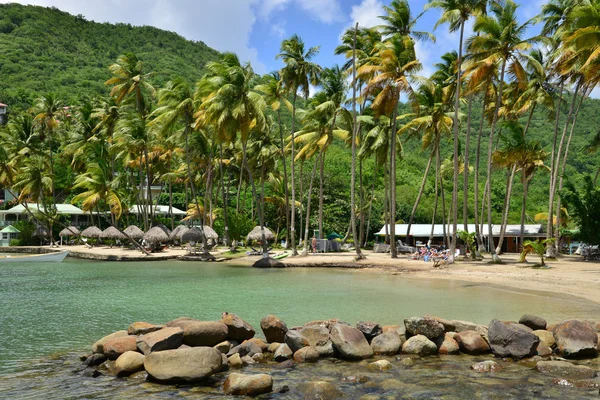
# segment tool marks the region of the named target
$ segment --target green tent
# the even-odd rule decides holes
[[[327,234],[327,239],[330,240],[338,239],[342,239],[343,237],[339,234],[335,232],[333,232],[328,235]]]

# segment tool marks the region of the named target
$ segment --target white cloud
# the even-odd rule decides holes
[[[351,12],[350,17],[354,25],[358,22],[360,27],[365,27],[369,28],[375,26],[380,25],[382,21],[379,16],[383,15],[383,4],[378,0],[364,0],[359,4],[351,7]]]
[[[325,23],[331,23],[343,20],[344,18],[341,12],[341,8],[338,0],[296,0],[299,7],[311,14],[318,20]]]
[[[285,23],[284,21],[273,24],[271,27],[271,32],[280,38],[284,38],[286,35],[285,27]]]
[[[107,0],[101,1],[59,0],[0,0],[0,3],[16,2],[24,4],[31,4],[49,7],[53,6],[75,15],[82,14],[87,19],[99,22],[126,23],[139,26],[148,25],[175,32],[190,40],[203,41],[209,46],[221,51],[232,51],[238,54],[242,60],[249,60],[257,73],[265,73],[267,69],[265,65],[258,60],[258,51],[249,44],[250,36],[256,19],[252,5],[255,0],[180,0],[176,2],[164,0]]]
[[[260,18],[268,19],[271,14],[275,11],[281,10],[285,8],[289,4],[290,0],[253,0],[253,4],[258,5],[259,12]]]

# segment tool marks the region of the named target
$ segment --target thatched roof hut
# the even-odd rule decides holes
[[[180,233],[181,232],[185,229],[189,229],[184,225],[177,225],[169,235],[170,240],[174,240],[179,239]]]
[[[81,236],[83,237],[90,238],[100,238],[102,232],[99,228],[95,226],[92,226],[85,229],[85,230],[81,232]]]
[[[250,241],[261,241],[262,239],[261,227],[260,226],[256,226],[247,236],[247,240]],[[265,235],[265,239],[268,241],[272,241],[275,239],[275,235],[273,233],[269,228],[265,227],[264,226]]]
[[[144,236],[144,232],[138,227],[134,225],[131,225],[125,229],[124,232],[126,234],[132,239],[140,239]]]
[[[181,234],[181,242],[183,243],[194,242],[198,242],[200,241],[202,237],[202,233],[199,228],[195,227],[191,227],[193,228],[188,229]]]
[[[158,224],[153,226],[154,227],[160,228],[162,230],[169,236],[171,232],[164,224]]]
[[[211,240],[211,239],[216,241],[218,239],[218,235],[214,229],[209,226],[205,225],[203,227],[204,235],[206,236],[207,240]]]
[[[80,233],[79,229],[73,226],[69,226],[69,227],[64,229],[59,233],[59,237],[65,237],[76,236],[80,234]]]
[[[150,243],[165,243],[169,241],[169,237],[167,233],[157,225],[149,230],[143,235],[143,239]]]
[[[104,230],[100,236],[100,238],[104,239],[119,240],[126,240],[127,238],[125,235],[116,228],[112,226]]]

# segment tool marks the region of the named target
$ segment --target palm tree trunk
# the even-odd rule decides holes
[[[471,125],[471,121],[472,101],[473,95],[471,94],[468,98],[467,119],[467,123],[465,143],[464,156],[463,186],[463,228],[465,232],[469,232],[468,225],[468,197],[469,175],[469,163],[470,147]]]
[[[149,158],[146,144],[144,146],[144,151],[145,163],[147,182],[146,189],[147,201],[149,205],[148,216],[150,219],[150,221],[154,221],[153,202],[151,190],[151,172],[149,164]]]
[[[483,233],[483,229],[484,225],[485,217],[484,218],[485,212],[485,207],[487,203],[487,198],[489,194],[489,182],[486,182],[486,184],[484,187],[483,197],[481,207],[480,217],[479,222],[480,220],[479,229],[481,234]],[[488,249],[485,251],[489,251],[489,239],[488,242]],[[476,210],[477,213],[480,210]],[[482,239],[482,244],[483,242],[483,237]]]
[[[310,215],[311,203],[313,184],[317,166],[318,161],[322,157],[323,151],[321,151],[321,154],[315,158],[315,162],[314,162],[310,177],[309,186],[307,195],[307,199],[306,218],[304,236],[303,250],[302,255],[304,256],[308,255],[309,243],[309,237],[308,239],[309,231]]]
[[[396,143],[397,139],[396,130],[398,103],[396,100],[392,118],[392,123],[390,153],[390,221],[391,219],[390,228],[390,248],[391,258],[398,258],[397,252],[395,234],[396,210]]]
[[[220,172],[219,176],[220,180],[220,184],[222,191],[223,209],[224,231],[224,238],[226,246],[231,247],[231,243],[229,235],[228,218],[228,214],[226,193],[226,189],[224,183],[223,153],[223,146],[221,141],[219,144],[219,150],[220,154],[219,156],[220,160],[219,165]]]
[[[243,160],[242,161],[243,167],[247,171],[252,191],[253,198],[256,200],[258,198],[252,172],[248,164],[246,148],[247,144],[245,141],[242,141]],[[263,252],[262,258],[268,258],[268,246],[266,240],[264,225],[264,216],[262,210],[261,204],[261,200],[259,200],[257,206],[259,219],[259,223],[261,228],[261,237]]]
[[[509,171],[507,171],[507,181],[505,198],[501,224],[498,244],[496,248],[496,253],[501,255],[502,251],[502,246],[507,225],[513,184],[514,176],[516,172],[516,165],[513,165]]]
[[[300,179],[299,186],[299,195],[300,203],[302,204],[304,198],[303,187],[303,170],[304,162],[304,158],[301,162],[299,172],[300,172],[299,181]],[[299,211],[299,215],[300,233],[299,242],[300,244],[302,240],[301,229],[303,218],[303,208],[301,207]]]
[[[202,220],[202,225],[209,225],[208,221],[209,221],[210,217],[208,214],[209,206],[208,201],[209,203],[209,191],[212,178],[212,163],[208,162],[208,168],[205,187],[205,193],[203,201],[204,212]]]
[[[425,187],[432,162],[433,157],[436,152],[434,149],[431,153],[426,166],[423,176],[419,191],[412,210],[409,220],[407,230],[406,239],[408,242],[409,238],[412,224],[413,224],[415,214],[420,202]],[[436,169],[436,174],[439,173],[439,169],[440,168]]]
[[[439,196],[439,188],[438,183],[440,179],[440,173],[439,173],[441,161],[440,156],[438,149],[438,143],[439,139],[436,139],[435,147],[432,152],[432,156],[434,153],[436,156],[435,174],[434,201],[434,206],[432,216],[431,230],[429,238],[428,246],[432,243],[434,235],[435,221],[437,216],[437,212]]]
[[[319,202],[318,219],[319,239],[323,239],[323,194],[324,172],[324,166],[325,152],[326,151],[322,150],[319,157],[320,161],[319,172]]]
[[[359,200],[359,208],[360,212],[359,217],[359,232],[358,234],[361,247],[364,242],[365,226],[365,219],[364,200],[365,196],[363,186],[363,166],[362,161],[360,158],[358,162],[359,170],[359,193],[360,191]]]
[[[447,247],[448,247],[447,233],[448,221],[446,217],[445,197],[444,188],[444,180],[442,175],[441,172],[439,177],[440,181],[441,198],[442,204],[442,213],[441,211],[442,219],[443,241],[443,245]]]
[[[520,246],[520,251],[522,251],[524,244],[524,234],[526,214],[526,206],[528,193],[529,183],[529,179],[526,174],[525,169],[521,172],[522,174],[523,196],[521,214],[521,219],[520,236],[519,240]]]
[[[352,145],[351,178],[350,188],[351,202],[351,222],[357,260],[365,258],[361,251],[360,246],[361,246],[360,239],[357,235],[356,224],[355,195],[356,161],[356,142],[358,134],[358,130],[356,106],[356,72],[356,38],[358,30],[358,23],[356,23],[353,41],[353,69],[353,93],[352,102],[353,122]],[[396,253],[395,242],[392,248],[392,257],[397,257]],[[395,128],[392,133],[394,137],[394,156],[395,154]],[[393,234],[395,231],[395,226],[392,230]],[[398,106],[396,103],[395,114]],[[395,178],[394,180],[394,190],[395,188]],[[395,176],[395,167],[394,169],[394,178]],[[395,205],[393,208],[395,213]]]
[[[287,165],[284,148],[283,125],[281,121],[281,108],[278,111],[279,134],[280,140],[280,147],[284,174],[283,178],[285,194],[285,201],[286,223],[286,247],[289,246],[290,234],[290,203],[289,199],[288,178]]]
[[[291,136],[291,176],[292,196],[291,207],[290,238],[292,245],[292,256],[297,256],[298,254],[296,247],[295,232],[295,201],[296,197],[295,188],[295,139],[295,121],[296,107],[297,91],[297,87],[295,87],[294,90],[292,106],[292,113]]]
[[[389,171],[389,164],[385,162],[384,169],[384,209],[385,231],[385,243],[388,244],[390,243],[390,226],[391,224],[389,215]]]
[[[139,180],[140,184],[138,194],[139,192],[139,198],[141,205],[142,216],[144,224],[144,230],[147,231],[149,227],[148,226],[148,219],[147,208],[145,199],[146,195],[144,193],[143,188],[144,183],[142,155],[140,153],[139,168],[139,174],[140,178]]]
[[[375,170],[373,174],[371,193],[369,207],[368,216],[365,234],[363,245],[363,247],[366,247],[367,245],[368,240],[369,236],[371,219],[372,213],[373,204],[375,191],[375,184],[377,172],[377,166],[375,166]]]
[[[482,234],[482,230],[479,221],[483,221],[483,218],[480,219],[478,214],[479,206],[479,176],[481,153],[481,141],[485,116],[485,110],[487,106],[488,99],[487,92],[487,84],[484,90],[484,94],[482,114],[477,138],[476,153],[476,158],[474,174],[474,220],[476,233],[477,247],[477,257],[481,257],[481,249],[483,249],[484,245]],[[485,200],[481,202],[485,204]]]

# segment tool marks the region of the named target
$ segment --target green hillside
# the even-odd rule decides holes
[[[148,71],[156,71],[152,81],[158,88],[175,75],[179,75],[194,82],[202,75],[202,68],[207,62],[218,58],[219,53],[201,42],[189,41],[174,33],[151,27],[135,27],[128,24],[97,23],[85,20],[82,16],[73,16],[58,9],[10,4],[0,4],[0,101],[8,104],[15,108],[25,108],[35,97],[47,92],[55,92],[59,98],[72,102],[80,95],[108,94],[104,83],[110,76],[108,68],[120,54],[132,51],[143,61]]]

